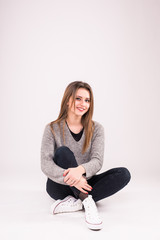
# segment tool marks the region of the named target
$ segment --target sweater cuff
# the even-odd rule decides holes
[[[92,175],[89,170],[86,163],[80,165],[83,166],[84,170],[85,168],[85,173],[82,175],[85,176],[86,179],[88,179],[92,177]]]

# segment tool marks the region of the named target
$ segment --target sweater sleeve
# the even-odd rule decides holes
[[[41,169],[44,174],[53,181],[61,184],[66,185],[63,180],[64,179],[63,174],[63,172],[66,170],[55,164],[55,163],[53,160],[54,156],[55,144],[55,139],[52,132],[51,131],[50,126],[51,125],[47,124],[44,130],[44,131],[41,144]]]
[[[80,164],[85,168],[86,174],[86,178],[88,179],[92,177],[94,175],[101,169],[103,164],[104,150],[104,129],[102,125],[98,123],[97,123],[95,127],[94,133],[91,142],[91,149],[90,158],[88,162],[83,164]]]

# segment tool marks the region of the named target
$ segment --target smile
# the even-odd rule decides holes
[[[83,108],[77,108],[78,110],[82,112],[82,111],[86,110]]]

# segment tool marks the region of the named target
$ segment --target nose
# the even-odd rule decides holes
[[[85,106],[85,102],[86,104],[85,99],[81,99],[81,104],[80,102],[81,106]]]

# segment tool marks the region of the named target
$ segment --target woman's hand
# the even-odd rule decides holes
[[[70,185],[77,184],[78,182],[81,178],[83,173],[85,173],[85,172],[84,168],[80,165],[80,166],[73,168],[69,168],[66,170],[64,172],[63,176],[65,176],[64,181],[66,184]]]
[[[77,184],[74,184],[74,188],[75,187],[82,192],[88,194],[87,190],[88,191],[91,191],[92,189],[92,187],[88,184],[86,179],[82,176],[80,180],[79,180]]]

